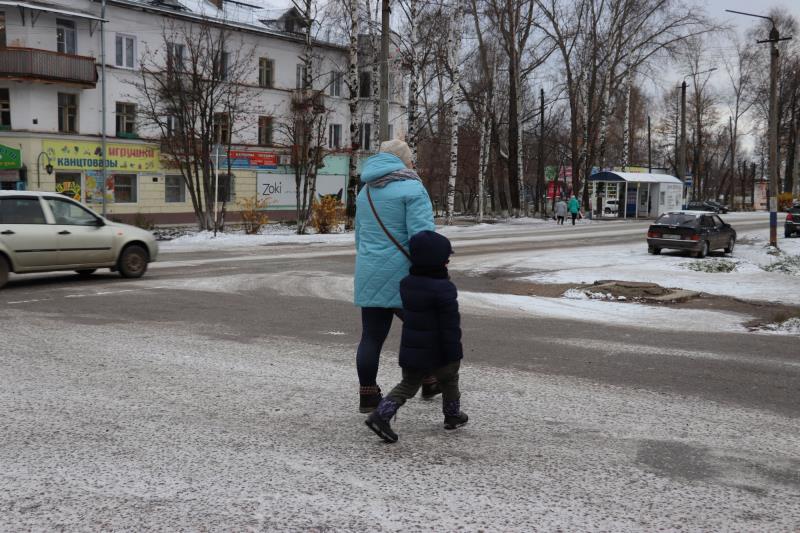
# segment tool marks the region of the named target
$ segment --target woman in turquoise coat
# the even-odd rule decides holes
[[[371,412],[381,400],[381,393],[376,381],[381,349],[390,329],[394,315],[400,312],[402,305],[399,292],[400,281],[409,273],[410,261],[379,225],[367,196],[369,190],[375,210],[388,231],[400,245],[407,249],[410,237],[421,231],[435,229],[433,211],[429,196],[419,177],[413,169],[412,154],[407,144],[399,139],[382,143],[379,153],[367,159],[363,164],[361,178],[364,186],[357,197],[355,227],[356,258],[354,296],[355,305],[361,308],[362,334],[357,353],[357,368],[360,385],[360,412]]]

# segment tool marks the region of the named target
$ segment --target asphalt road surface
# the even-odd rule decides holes
[[[288,245],[213,252],[165,253],[142,280],[126,281],[106,272],[84,281],[69,273],[14,277],[0,297],[0,530],[201,530],[408,531],[657,530],[796,531],[800,526],[800,353],[796,337],[708,331],[704,333],[527,316],[524,312],[494,313],[465,305],[463,323],[466,355],[463,376],[463,406],[472,419],[461,431],[444,434],[438,402],[410,401],[394,422],[401,442],[387,447],[366,429],[358,412],[354,354],[360,332],[358,312],[348,300],[353,266],[352,250],[347,246]],[[580,227],[566,240],[563,231],[543,228],[456,239],[458,255],[640,240],[644,223],[616,222]],[[386,389],[400,379],[395,357],[399,328],[396,324],[385,348],[379,380]],[[482,280],[455,273],[454,281],[479,292]],[[743,219],[740,231],[764,225]]]

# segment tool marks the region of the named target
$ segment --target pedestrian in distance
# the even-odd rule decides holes
[[[445,237],[432,231],[423,231],[413,236],[410,241],[411,266],[409,275],[402,280],[400,287],[404,316],[399,357],[399,363],[402,369],[402,381],[384,398],[366,420],[366,425],[387,443],[394,443],[399,439],[389,423],[400,407],[417,393],[427,375],[435,375],[442,392],[442,407],[445,430],[453,430],[467,423],[468,417],[460,408],[459,369],[463,353],[456,286],[449,279],[447,267],[452,250],[450,241]]]
[[[555,215],[557,220],[557,224],[563,225],[567,212],[567,205],[563,198],[559,198],[555,206]]]
[[[579,213],[580,209],[580,204],[575,195],[572,195],[569,201],[568,205],[568,209],[571,215],[572,221],[572,225],[576,225],[576,219]]]
[[[377,381],[380,353],[391,327],[394,316],[401,317],[400,281],[407,275],[410,264],[406,250],[411,236],[421,231],[435,229],[432,205],[428,194],[413,166],[411,150],[405,142],[398,140],[382,142],[378,153],[364,161],[360,180],[364,185],[358,195],[356,204],[355,231],[356,258],[354,288],[354,304],[361,308],[362,334],[357,351],[356,362],[359,384],[359,412],[368,413],[376,408],[382,397]],[[429,378],[423,390],[423,396],[432,397],[440,392],[434,378]]]

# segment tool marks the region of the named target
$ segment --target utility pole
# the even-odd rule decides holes
[[[725,197],[726,203],[732,207],[736,203],[734,202],[735,194],[736,171],[735,148],[735,141],[733,127],[732,117],[729,116],[729,122],[731,145],[731,159],[730,168],[731,172],[730,183],[726,190]],[[731,197],[729,201],[729,196]]]
[[[685,79],[684,79],[681,85],[680,112],[680,140],[678,144],[678,153],[676,156],[678,178],[683,182],[685,181],[686,163],[685,159],[686,153],[686,91],[687,85]]]
[[[382,0],[381,45],[381,56],[380,67],[381,71],[380,84],[380,138],[381,142],[389,140],[389,124],[388,120],[389,102],[389,57],[390,35],[390,11],[389,0]]]
[[[774,21],[771,17],[738,11],[725,10],[732,13],[769,20],[772,26],[767,40],[756,41],[760,44],[770,43],[770,92],[768,138],[769,145],[768,152],[769,160],[768,167],[770,179],[769,183],[768,206],[770,213],[770,245],[777,248],[777,209],[778,173],[778,73],[779,51],[777,47],[777,42],[791,40],[792,36],[781,38]]]
[[[106,0],[103,0],[101,6],[100,38],[101,60],[101,74],[102,78],[101,93],[101,155],[102,159],[101,170],[101,178],[102,182],[100,189],[102,196],[102,216],[106,218],[107,214],[106,185],[107,183],[107,148],[106,115],[107,108],[106,75],[105,31],[104,30],[106,11]]]

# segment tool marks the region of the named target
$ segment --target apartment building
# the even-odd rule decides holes
[[[146,102],[136,85],[142,78],[142,62],[159,53],[180,59],[187,43],[166,41],[167,28],[213,23],[230,31],[236,46],[251,50],[252,67],[242,81],[250,90],[253,114],[242,118],[231,135],[230,174],[221,175],[219,194],[230,205],[243,198],[270,194],[272,218],[290,218],[296,203],[290,144],[278,126],[289,114],[293,98],[303,86],[301,18],[292,10],[276,14],[233,0],[107,0],[103,17],[99,0],[0,1],[0,188],[63,192],[108,215],[126,221],[140,214],[157,223],[194,222],[192,205],[181,176],[162,154],[161,131],[142,123],[140,109]],[[313,89],[323,91],[325,106],[329,111],[326,144],[329,152],[319,173],[318,191],[331,194],[345,188],[350,146],[348,92],[346,85],[347,47],[328,39],[314,43]],[[391,136],[403,138],[405,131],[402,83],[395,83],[390,108]],[[375,146],[369,140],[373,111],[368,87],[362,87],[361,116],[364,155]],[[363,84],[370,84],[372,69],[365,64],[360,76]],[[105,117],[106,149],[103,159],[103,117]],[[227,154],[223,154],[219,167],[228,169]],[[107,172],[103,182],[104,158]],[[105,85],[102,79],[105,61]]]

